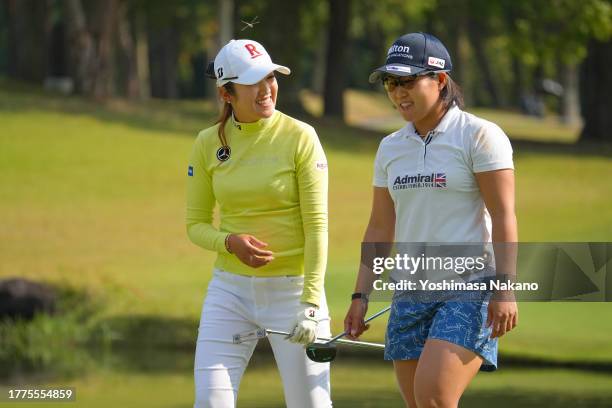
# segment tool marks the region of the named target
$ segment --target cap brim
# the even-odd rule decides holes
[[[280,72],[285,75],[289,75],[291,72],[289,68],[287,67],[275,64],[268,64],[264,65],[260,65],[254,66],[249,69],[243,73],[240,77],[232,81],[232,82],[245,85],[251,85],[256,83],[260,81],[264,78],[270,73],[274,71]]]
[[[426,68],[413,66],[409,65],[399,64],[392,64],[388,65],[385,65],[378,68],[370,74],[369,79],[369,83],[374,83],[381,79],[385,74],[388,74],[396,76],[404,76],[415,75],[428,69]]]

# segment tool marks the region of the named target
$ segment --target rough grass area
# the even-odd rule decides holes
[[[38,314],[30,321],[19,319],[15,320],[6,318],[0,321],[0,357],[1,375],[20,370],[29,371],[42,369],[49,372],[65,375],[82,370],[91,360],[86,348],[109,349],[114,336],[109,325],[101,319],[102,301],[70,287],[55,287],[58,298],[54,315]]]

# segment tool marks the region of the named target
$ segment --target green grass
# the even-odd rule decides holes
[[[461,400],[461,406],[474,407],[540,407],[545,406],[574,407],[606,407],[612,397],[612,379],[610,375],[563,370],[539,369],[511,369],[491,373],[480,373],[474,380]],[[76,392],[76,401],[69,406],[94,408],[112,406],[133,407],[192,407],[194,392],[190,361],[182,357],[174,358],[175,364],[170,369],[160,370],[143,368],[135,372],[111,362],[89,371],[87,375],[74,377],[60,381],[41,381],[39,386],[74,387]],[[345,361],[340,355],[331,369],[332,398],[335,407],[391,407],[402,406],[402,401],[397,389],[391,364],[382,362],[360,361]],[[284,407],[282,386],[278,373],[269,356],[251,365],[242,379],[238,402],[239,407]],[[45,403],[46,407],[65,407],[65,403]],[[37,407],[41,403],[19,403],[23,407]],[[6,385],[0,391],[5,395]],[[30,382],[29,386],[35,386],[37,382]]]
[[[140,106],[118,101],[99,106],[76,98],[54,97],[4,84],[0,88],[0,182],[0,275],[29,277],[84,288],[107,299],[106,318],[117,319],[145,315],[196,322],[214,259],[213,255],[189,243],[184,229],[185,163],[197,131],[212,122],[211,105],[195,102],[172,102],[154,101]],[[612,241],[612,180],[604,176],[612,172],[611,156],[597,147],[586,147],[515,144],[517,176],[517,210],[521,241]],[[317,119],[314,123],[325,145],[330,166],[330,254],[326,288],[335,331],[340,330],[352,288],[359,255],[360,242],[369,213],[373,156],[382,133],[368,132]],[[517,330],[501,341],[501,353],[556,359],[612,361],[612,343],[608,341],[612,329],[610,304],[554,304],[521,304],[521,321]],[[383,337],[384,320],[376,323],[365,338],[379,339]],[[512,114],[511,121],[531,119]],[[371,103],[385,103],[379,97]],[[506,113],[490,112],[502,118]],[[525,126],[532,133],[536,125]]]

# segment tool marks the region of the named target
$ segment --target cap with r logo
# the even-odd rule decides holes
[[[254,84],[260,81],[270,73],[276,71],[286,75],[290,74],[290,69],[284,66],[273,63],[269,55],[263,46],[259,42],[243,39],[238,40],[232,40],[223,47],[216,56],[214,63],[214,71],[217,81],[217,86],[220,87],[229,82],[233,82],[239,84],[249,85]]]

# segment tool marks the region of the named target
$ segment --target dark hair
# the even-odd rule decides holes
[[[225,126],[227,122],[233,114],[233,108],[231,103],[224,102],[220,115],[216,122],[219,124],[218,132],[218,136],[221,143],[224,148],[228,146],[227,140],[225,134]],[[229,82],[222,86],[231,95],[235,95],[235,91],[233,83]]]
[[[447,72],[446,77],[446,84],[444,88],[440,91],[440,97],[445,111],[447,111],[453,104],[457,105],[460,109],[464,109],[464,100],[463,93],[459,85],[456,82],[455,83]]]
[[[222,109],[220,114],[215,124],[219,124],[218,133],[218,137],[223,147],[227,147],[228,145],[227,140],[225,134],[225,126],[227,122],[233,113],[233,109],[231,104],[224,101]],[[207,65],[205,73],[206,77],[212,79],[217,79],[215,74],[214,67],[214,61],[210,61]],[[231,95],[235,95],[235,90],[232,82],[228,82],[223,86],[227,92]]]

